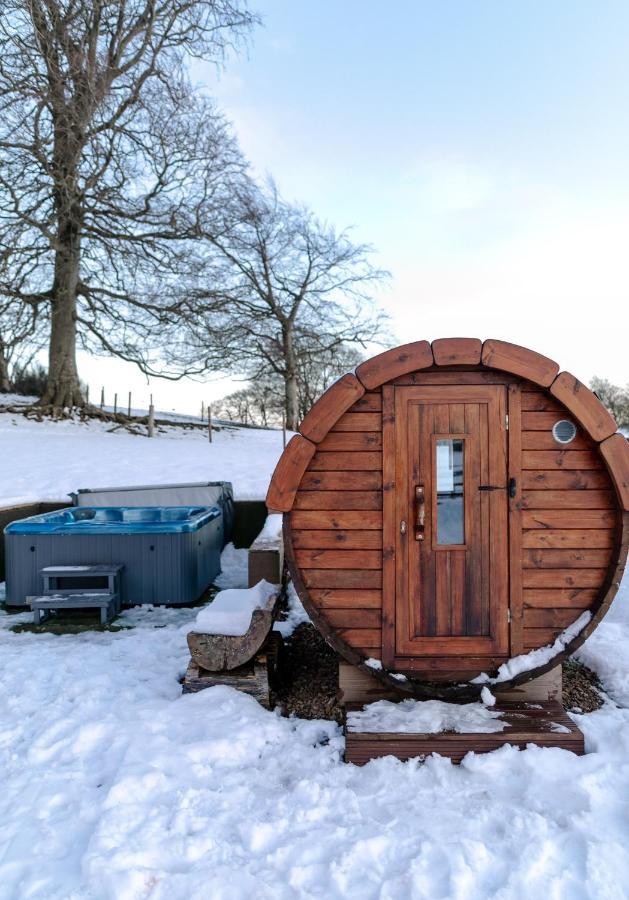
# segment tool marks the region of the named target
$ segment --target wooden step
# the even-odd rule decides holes
[[[118,574],[125,567],[122,565],[78,565],[76,566],[48,566],[41,569],[39,574],[51,577],[70,577],[74,578],[93,577]]]
[[[121,611],[121,601],[120,594],[116,592],[88,591],[82,592],[61,590],[38,596],[30,596],[26,598],[27,602],[32,608],[34,617],[34,623],[37,624],[49,617],[50,613],[55,610],[80,609],[100,609],[100,624],[105,624]]]
[[[79,608],[98,607],[106,606],[113,601],[119,601],[119,593],[107,593],[100,591],[86,591],[82,592],[57,590],[52,594],[27,597],[27,603],[32,607],[36,606],[43,609]]]
[[[529,744],[566,749],[578,755],[584,755],[584,736],[557,701],[540,703],[500,703],[494,708],[509,725],[501,732],[471,733],[442,732],[437,734],[361,732],[345,725],[346,744],[345,755],[346,762],[362,765],[375,758],[393,756],[401,760],[428,756],[435,753],[449,758],[458,764],[468,752],[486,753],[505,745],[510,745],[523,749]],[[553,725],[561,726],[553,731]]]

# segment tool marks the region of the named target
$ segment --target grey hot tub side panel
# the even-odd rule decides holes
[[[196,531],[180,534],[109,534],[99,535],[19,534],[5,535],[7,590],[7,604],[11,606],[26,605],[26,596],[39,594],[41,590],[40,569],[52,565],[77,565],[120,564],[124,566],[121,578],[121,596],[123,604],[132,605],[140,603],[157,605],[190,603],[196,601],[220,572],[221,523],[220,516]]]

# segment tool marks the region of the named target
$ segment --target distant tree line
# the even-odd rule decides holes
[[[371,248],[316,217],[307,207],[283,199],[272,182],[261,184],[253,179],[228,122],[210,99],[191,84],[186,65],[193,58],[221,67],[228,51],[241,45],[259,21],[240,0],[129,0],[122,4],[87,0],[0,0],[0,381],[3,386],[33,350],[48,347],[47,377],[40,403],[56,410],[86,405],[76,361],[76,347],[133,362],[146,374],[174,379],[220,371],[244,376],[280,398],[289,429],[295,427],[306,402],[334,359],[382,335],[383,317],[371,301],[372,288],[387,275],[373,264]],[[265,400],[263,416],[278,415]]]

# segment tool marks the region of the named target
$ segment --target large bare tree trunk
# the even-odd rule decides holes
[[[53,166],[54,170],[54,203],[57,214],[57,227],[52,298],[48,377],[41,403],[57,410],[85,405],[80,385],[76,362],[76,336],[77,298],[80,275],[81,249],[81,235],[84,217],[83,200],[78,184],[79,162],[83,144],[80,116],[76,111],[72,119],[68,105],[60,102],[54,128]]]
[[[285,404],[286,426],[288,430],[297,431],[299,423],[299,400],[298,387],[297,364],[294,345],[294,339],[291,325],[287,324],[283,329],[284,368]]]
[[[69,408],[85,405],[78,374],[76,362],[76,305],[79,280],[80,246],[80,226],[75,213],[59,225],[59,244],[55,258],[55,271],[51,317],[51,331],[49,349],[49,363],[47,383],[41,403],[57,409]]]
[[[8,365],[2,340],[0,340],[0,392],[8,393],[10,390],[10,385]]]

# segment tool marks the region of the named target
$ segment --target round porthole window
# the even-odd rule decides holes
[[[561,444],[568,444],[576,438],[577,430],[576,426],[572,421],[566,420],[559,420],[552,426],[552,433],[555,440],[556,441]]]

